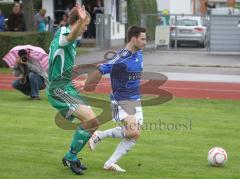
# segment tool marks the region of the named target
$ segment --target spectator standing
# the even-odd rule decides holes
[[[68,16],[65,12],[62,17],[62,19],[59,24],[59,27],[66,26],[68,25]]]
[[[96,38],[96,18],[97,14],[103,14],[104,12],[104,8],[103,8],[101,0],[96,0],[96,4],[94,5],[92,13],[94,14],[92,14],[93,16],[93,26],[92,30],[93,34],[93,37]]]
[[[46,9],[42,8],[34,17],[35,29],[36,30],[39,32],[45,32],[46,30],[47,23],[48,21],[46,16],[45,18],[46,13]]]
[[[83,37],[86,38],[93,38],[93,31],[94,25],[93,20],[92,16],[93,18],[92,13],[92,9],[90,5],[86,5],[86,7],[85,7],[87,12],[91,15],[91,20],[89,25],[87,31],[84,32]]]
[[[0,32],[3,32],[5,28],[5,18],[3,14],[2,13],[1,8],[0,10]]]
[[[19,3],[15,3],[13,7],[13,12],[9,15],[7,23],[8,29],[8,31],[16,31],[14,32],[21,31],[25,31],[25,27],[24,16],[21,10],[20,4]]]

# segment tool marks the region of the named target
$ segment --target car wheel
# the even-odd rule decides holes
[[[205,42],[201,42],[203,43],[200,43],[200,47],[205,48],[206,45]]]

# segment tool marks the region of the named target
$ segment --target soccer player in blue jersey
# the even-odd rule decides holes
[[[110,73],[112,92],[111,96],[111,100],[112,116],[114,121],[123,123],[120,126],[110,129],[103,131],[96,131],[92,136],[89,141],[89,146],[91,150],[94,150],[96,145],[102,140],[107,137],[118,138],[122,138],[122,140],[117,147],[115,151],[110,158],[106,161],[104,165],[104,169],[109,170],[120,172],[125,172],[126,170],[122,169],[118,164],[117,166],[117,161],[125,154],[134,147],[135,144],[140,135],[140,126],[143,122],[143,117],[140,99],[140,84],[141,74],[143,67],[143,57],[142,50],[146,44],[146,32],[145,28],[140,27],[136,26],[131,26],[128,30],[127,34],[128,40],[126,47],[115,54],[115,56],[105,63],[100,65],[96,71],[89,75],[85,83],[85,87],[92,83],[97,79],[100,79],[102,75]]]

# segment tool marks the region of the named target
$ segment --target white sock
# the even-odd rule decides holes
[[[98,131],[98,135],[100,139],[103,139],[107,137],[118,138],[124,138],[125,136],[124,132],[124,128],[119,126],[120,127],[117,127],[103,131]]]
[[[136,142],[134,139],[125,139],[121,141],[112,155],[109,159],[105,164],[108,165],[114,163],[115,163],[124,155],[133,148]]]

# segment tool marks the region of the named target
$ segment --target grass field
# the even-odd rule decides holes
[[[129,179],[136,178],[161,178],[168,179],[179,178],[183,179],[194,178],[205,178],[214,179],[225,178],[236,179],[240,178],[239,168],[240,164],[240,132],[239,128],[240,124],[240,101],[228,101],[196,99],[175,99],[169,102],[159,106],[144,108],[144,123],[142,134],[134,149],[127,155],[118,162],[128,172],[121,174],[104,171],[102,167],[104,163],[113,151],[119,140],[115,139],[107,139],[100,144],[94,152],[90,152],[87,147],[83,151],[80,156],[83,158],[83,162],[89,167],[84,176],[76,176],[71,173],[69,169],[62,166],[61,162],[61,158],[68,148],[72,137],[73,131],[62,130],[55,125],[54,118],[56,111],[48,103],[43,92],[41,101],[28,101],[25,96],[17,92],[0,91],[0,167],[0,178],[21,178],[25,179],[30,178],[87,178],[91,179],[98,178],[125,178]],[[229,159],[225,166],[220,168],[208,166],[207,159],[207,151],[214,146],[220,146],[226,149]],[[108,128],[115,125],[111,122],[101,126],[101,129]],[[100,95],[97,97],[108,99],[108,96]]]

